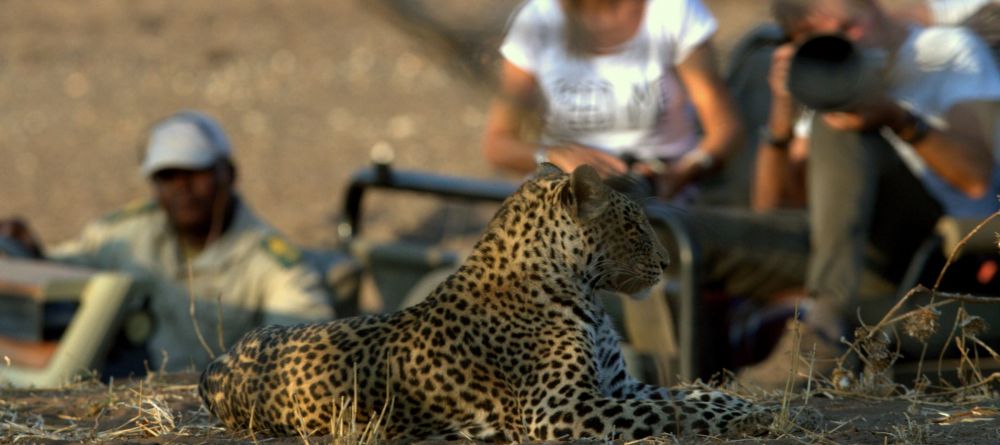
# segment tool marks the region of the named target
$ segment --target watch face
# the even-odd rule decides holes
[[[926,120],[911,112],[907,112],[909,122],[908,124],[909,128],[902,134],[898,134],[903,140],[909,144],[916,144],[926,137],[930,129],[929,125]]]
[[[760,127],[759,141],[778,148],[787,148],[791,141],[792,137],[791,135],[785,138],[778,138],[773,134],[768,126],[765,125]]]
[[[699,166],[706,170],[710,169],[714,166],[715,162],[714,157],[707,153],[701,152],[702,153],[698,158],[698,162]]]
[[[546,162],[548,162],[548,158],[547,153],[545,148],[540,147],[535,151],[534,158],[536,165],[540,165]]]

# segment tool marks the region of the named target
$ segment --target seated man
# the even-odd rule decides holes
[[[184,111],[167,118],[152,128],[141,169],[152,185],[154,199],[130,205],[87,226],[80,237],[47,251],[48,259],[97,268],[126,272],[149,285],[149,300],[145,302],[153,327],[146,346],[151,368],[172,371],[205,366],[213,354],[220,354],[250,329],[264,324],[288,324],[332,319],[334,313],[317,273],[301,261],[301,254],[276,231],[257,218],[235,190],[236,173],[227,136],[213,119],[199,112]],[[41,251],[27,227],[16,220],[0,221],[0,233],[20,240],[27,250],[41,257]]]

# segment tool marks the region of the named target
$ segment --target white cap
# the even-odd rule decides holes
[[[230,158],[231,150],[228,139],[219,125],[214,119],[202,113],[194,111],[182,111],[163,120],[152,129],[147,145],[145,157],[141,166],[142,174],[148,177],[161,170],[171,168],[197,170],[209,167],[219,160]]]

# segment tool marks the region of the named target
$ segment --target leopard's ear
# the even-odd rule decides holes
[[[594,168],[588,165],[581,165],[572,172],[570,182],[570,189],[574,198],[571,209],[575,217],[584,222],[592,220],[602,214],[609,205],[609,188],[602,180]]]
[[[551,175],[562,174],[564,173],[559,167],[551,163],[547,162],[540,163],[531,176],[534,178],[539,178]]]

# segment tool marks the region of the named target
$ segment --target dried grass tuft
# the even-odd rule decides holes
[[[955,397],[980,397],[992,391],[989,383],[998,379],[996,372],[989,376],[982,374],[982,359],[990,358],[1000,365],[1000,355],[978,337],[990,329],[985,320],[966,311],[965,304],[1000,304],[1000,298],[940,292],[937,288],[958,252],[972,236],[988,222],[1000,215],[998,211],[983,221],[959,242],[940,272],[933,288],[929,289],[919,285],[905,295],[873,326],[863,326],[857,329],[852,342],[846,342],[848,350],[839,360],[840,368],[832,375],[832,383],[836,390],[868,395],[887,396],[900,388],[891,381],[891,369],[900,356],[899,351],[889,350],[893,339],[888,335],[901,329],[903,334],[924,343],[924,350],[918,361],[917,377],[911,390],[904,389],[900,392],[912,401],[921,398],[935,398],[945,394]],[[938,358],[938,385],[936,388],[924,371],[924,363],[929,339],[941,330],[939,307],[951,304],[959,305],[957,315]],[[957,370],[960,386],[954,389],[943,376],[942,369],[945,355],[952,347],[961,357]],[[864,365],[860,378],[855,381],[852,373],[844,369],[843,364],[850,355],[856,356]],[[929,303],[900,314],[905,304],[915,296],[929,294],[931,298]]]
[[[962,329],[963,333],[968,336],[979,336],[989,331],[989,324],[980,316],[964,314],[964,315],[959,322],[959,328]]]
[[[903,321],[903,332],[907,335],[921,342],[925,342],[939,329],[939,323],[940,311],[934,308],[926,307],[922,307],[915,311],[913,315]]]

